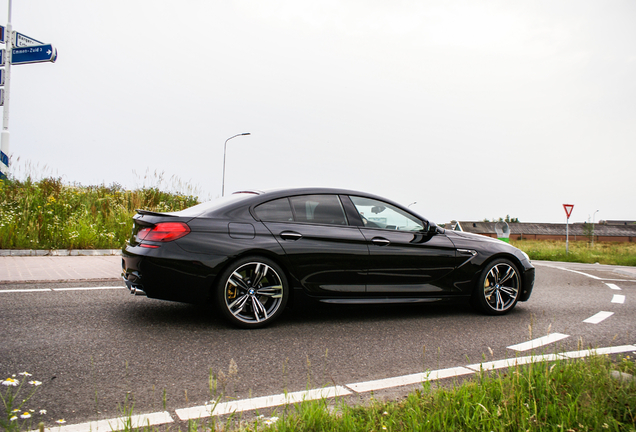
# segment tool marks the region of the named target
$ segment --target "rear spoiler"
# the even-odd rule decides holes
[[[136,212],[141,215],[159,216],[178,217],[170,213],[153,212],[153,211],[146,210],[140,209],[136,209]]]

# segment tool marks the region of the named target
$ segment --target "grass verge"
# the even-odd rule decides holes
[[[491,373],[481,373],[459,385],[446,389],[434,389],[430,382],[424,383],[423,388],[412,393],[401,401],[383,402],[374,399],[366,406],[349,406],[341,401],[334,407],[324,400],[287,407],[279,414],[279,420],[269,428],[278,431],[457,431],[461,430],[490,431],[604,431],[636,431],[636,385],[634,381],[619,381],[611,377],[613,369],[632,374],[636,372],[633,361],[626,356],[615,362],[604,356],[594,356],[582,361],[562,361],[529,365]],[[258,418],[250,424],[239,424],[237,428],[250,431],[262,430],[264,425]]]
[[[636,266],[636,243],[622,243],[596,242],[593,246],[589,243],[585,241],[569,242],[569,250],[567,254],[565,241],[534,240],[511,240],[510,243],[528,254],[531,260],[538,260],[606,264],[611,265]]]

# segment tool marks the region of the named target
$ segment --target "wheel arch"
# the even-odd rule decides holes
[[[473,285],[471,295],[479,288],[479,282],[481,274],[486,267],[496,260],[501,259],[506,259],[512,262],[517,268],[520,273],[520,281],[523,285],[524,282],[522,277],[521,272],[524,268],[523,264],[521,262],[515,255],[504,252],[499,252],[501,253],[494,254],[483,261],[480,266],[480,270],[477,272],[473,278],[472,285]]]
[[[294,296],[295,279],[290,272],[286,263],[284,257],[269,250],[263,249],[250,249],[241,252],[231,257],[219,268],[217,273],[213,280],[209,290],[209,296],[212,297],[221,277],[225,270],[235,262],[246,257],[252,256],[257,257],[263,257],[271,260],[277,264],[282,269],[287,280],[290,286],[288,303],[288,307],[293,300]]]

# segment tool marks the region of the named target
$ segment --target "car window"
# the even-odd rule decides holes
[[[293,221],[293,215],[288,198],[281,198],[258,205],[254,210],[259,219],[264,221],[283,222]]]
[[[417,218],[398,208],[390,204],[378,200],[367,198],[351,196],[350,197],[358,212],[361,216],[365,227],[370,228],[376,228],[405,231],[419,231],[423,230],[423,222]]]
[[[295,215],[296,222],[304,222],[325,224],[346,225],[347,223],[344,211],[339,198],[335,195],[307,195],[291,197],[290,199]]]

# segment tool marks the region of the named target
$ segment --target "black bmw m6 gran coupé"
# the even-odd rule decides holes
[[[443,229],[401,205],[375,195],[349,190],[318,188],[303,188],[260,192],[242,192],[177,212],[161,213],[139,210],[135,216],[131,238],[123,249],[123,277],[131,293],[158,299],[193,303],[210,301],[226,319],[239,327],[254,328],[269,324],[281,314],[290,300],[302,294],[322,302],[360,304],[428,302],[467,299],[479,310],[492,315],[506,314],[519,302],[528,300],[533,289],[534,269],[525,253],[502,241],[482,236]]]

